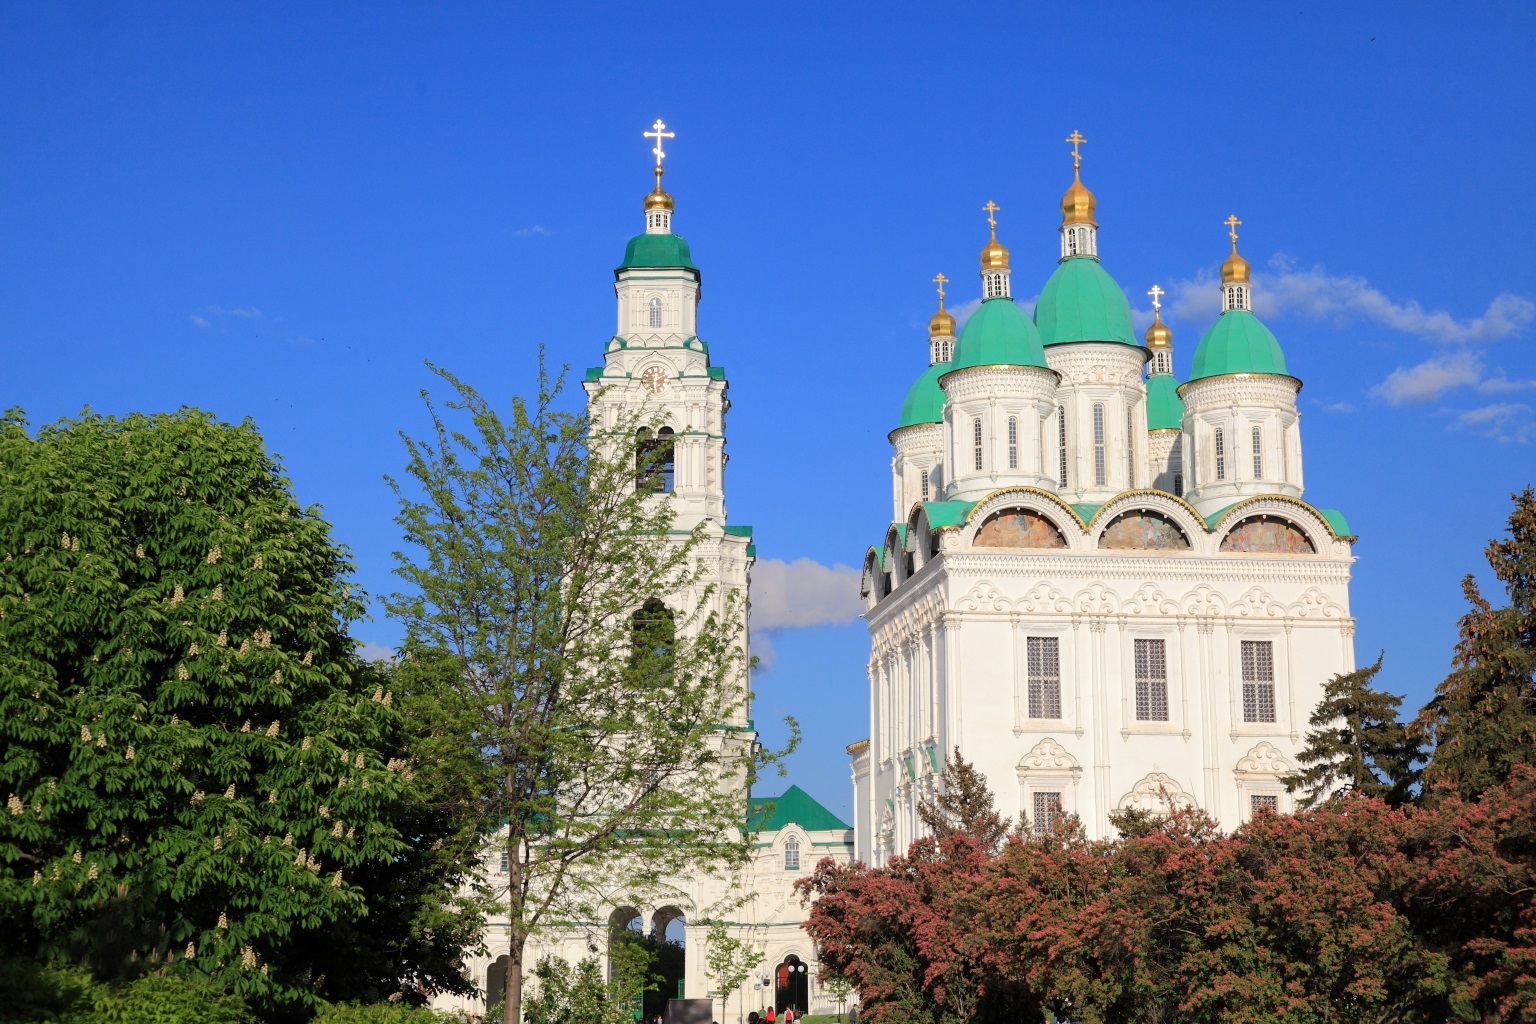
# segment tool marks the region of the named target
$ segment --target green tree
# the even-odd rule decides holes
[[[931,800],[924,798],[919,801],[918,815],[936,839],[942,839],[959,832],[971,836],[987,853],[995,852],[1009,832],[1011,820],[1000,816],[995,807],[994,796],[988,787],[985,776],[964,760],[957,746],[946,761],[937,795]]]
[[[841,1021],[854,990],[852,983],[838,974],[829,970],[824,967],[819,975],[822,991],[831,1001],[837,1004],[839,1009],[838,1018]]]
[[[466,427],[451,426],[425,393],[434,428],[427,439],[405,437],[412,490],[396,485],[408,553],[399,554],[397,571],[412,589],[388,602],[408,634],[402,672],[413,687],[439,684],[433,695],[435,756],[465,778],[479,821],[455,855],[477,861],[490,849],[507,866],[493,895],[508,918],[509,956],[505,1020],[519,1021],[525,943],[536,928],[589,919],[617,893],[640,895],[657,890],[669,874],[737,865],[746,857],[745,796],[755,772],[778,756],[753,743],[743,713],[748,704],[743,604],[739,595],[719,592],[695,555],[710,539],[704,528],[678,534],[670,499],[641,485],[663,453],[645,444],[639,419],[626,419],[599,433],[586,418],[557,409],[563,379],[551,379],[541,367],[536,398],[515,400],[505,420],[476,391],[444,370],[435,370],[455,393],[446,410],[468,417]]]
[[[1418,774],[1414,767],[1420,759],[1419,747],[1397,715],[1402,698],[1370,686],[1383,665],[1380,654],[1375,664],[1333,677],[1325,686],[1323,696],[1310,718],[1306,746],[1296,757],[1304,769],[1284,780],[1289,792],[1303,792],[1297,805],[1309,808],[1348,794],[1382,797],[1395,806],[1410,800]]]
[[[527,1000],[524,1020],[529,1024],[633,1024],[632,1009],[637,994],[632,979],[617,978],[611,982],[604,982],[601,964],[596,958],[584,958],[574,968],[562,959],[547,955],[539,961],[532,972],[537,981],[537,991]]]
[[[764,961],[765,955],[750,944],[731,935],[729,928],[723,921],[710,922],[706,942],[705,959],[708,975],[714,982],[721,1001],[721,1013],[723,1019],[727,1000],[730,995],[752,976],[752,972]]]
[[[0,904],[10,940],[50,961],[86,964],[98,978],[122,981],[153,967],[208,976],[257,1004],[312,1003],[324,988],[292,950],[299,938],[358,920],[371,906],[359,879],[407,850],[392,817],[411,797],[410,769],[386,746],[399,727],[390,692],[363,669],[345,627],[364,612],[363,596],[346,580],[351,568],[315,508],[301,508],[252,424],[228,425],[191,409],[175,413],[117,419],[88,415],[29,433],[17,412],[0,420],[0,800]]]
[[[1515,505],[1508,522],[1508,538],[1491,540],[1485,552],[1494,574],[1506,589],[1510,604],[1498,609],[1482,596],[1474,577],[1468,575],[1461,586],[1472,608],[1460,621],[1460,637],[1453,660],[1453,670],[1418,716],[1416,736],[1433,745],[1424,774],[1426,794],[1432,797],[1435,786],[1448,785],[1469,799],[1508,779],[1515,764],[1536,764],[1536,493],[1529,487],[1513,497]]]

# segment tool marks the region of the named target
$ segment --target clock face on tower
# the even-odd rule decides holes
[[[652,366],[642,373],[641,378],[646,391],[650,394],[659,394],[667,389],[669,383],[667,371],[658,366]]]

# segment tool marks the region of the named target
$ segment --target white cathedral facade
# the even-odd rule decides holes
[[[955,749],[985,774],[1001,812],[1041,831],[1060,813],[1076,814],[1091,837],[1111,836],[1110,812],[1122,808],[1198,807],[1229,829],[1261,810],[1291,809],[1283,778],[1294,770],[1309,718],[1329,677],[1355,667],[1348,593],[1354,538],[1341,514],[1306,502],[1297,396],[1300,386],[1273,334],[1254,316],[1248,263],[1237,253],[1236,218],[1228,218],[1233,250],[1221,270],[1221,313],[1199,341],[1186,382],[1173,377],[1171,334],[1158,316],[1139,343],[1124,293],[1100,263],[1095,198],[1082,183],[1074,131],[1074,181],[1062,198],[1059,259],[1029,317],[1011,298],[1010,254],[997,240],[993,203],[986,204],[993,235],[981,252],[982,303],[958,334],[942,303],[929,324],[929,365],[909,390],[891,434],[893,522],[862,563],[869,635],[869,737],[851,745],[857,857],[879,866],[923,834],[917,805],[936,788],[946,754]]]

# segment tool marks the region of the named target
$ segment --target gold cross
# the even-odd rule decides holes
[[[1228,219],[1224,222],[1229,228],[1229,234],[1235,251],[1238,235],[1235,228],[1243,223],[1234,216],[1236,215],[1230,215]]]
[[[1073,131],[1065,140],[1072,144],[1072,153],[1074,161],[1074,169],[1080,168],[1080,155],[1078,149],[1079,145],[1087,141],[1075,128]]]
[[[983,209],[988,215],[988,222],[995,240],[995,232],[996,222],[994,214],[1001,209],[990,199]]]
[[[1167,294],[1158,285],[1154,284],[1154,286],[1146,293],[1152,297],[1152,303],[1155,314],[1160,312],[1160,299],[1162,295]]]
[[[943,310],[943,306],[945,293],[942,285],[949,280],[941,272],[936,277],[932,279],[938,286],[938,293],[940,310]]]
[[[656,139],[656,144],[652,151],[656,158],[656,168],[661,168],[663,159],[665,155],[663,151],[663,139],[675,138],[675,133],[665,131],[666,126],[662,120],[658,118],[652,127],[652,131],[643,132],[643,137]]]

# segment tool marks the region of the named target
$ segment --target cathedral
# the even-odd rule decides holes
[[[928,327],[928,366],[908,390],[891,433],[893,520],[863,561],[862,588],[870,637],[868,738],[851,744],[857,858],[882,865],[923,834],[918,803],[934,792],[947,753],[956,750],[985,774],[1001,812],[1038,834],[1060,814],[1076,814],[1091,838],[1113,835],[1109,814],[1116,809],[1197,807],[1229,829],[1259,812],[1291,809],[1283,778],[1294,771],[1308,721],[1329,677],[1355,668],[1348,596],[1353,538],[1341,513],[1305,501],[1297,396],[1301,386],[1273,333],[1254,314],[1249,265],[1238,252],[1237,218],[1227,218],[1232,251],[1221,266],[1220,313],[1195,348],[1187,381],[1174,377],[1171,332],[1158,315],[1138,341],[1125,294],[1101,260],[1095,196],[1081,181],[1080,133],[1072,132],[1073,181],[1062,197],[1058,257],[1030,316],[1012,299],[1010,252],[997,238],[996,204],[984,206],[992,236],[979,252],[983,302],[959,331],[941,299]]]

